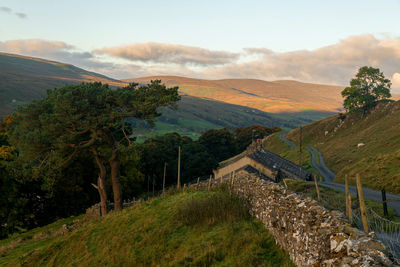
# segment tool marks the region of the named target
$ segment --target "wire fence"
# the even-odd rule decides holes
[[[400,262],[400,223],[389,220],[378,215],[373,209],[367,208],[367,218],[369,229],[369,231],[374,231],[377,237],[386,247],[389,253],[391,253],[394,259],[398,262]],[[360,209],[353,209],[353,224],[359,229],[363,229],[361,217]]]

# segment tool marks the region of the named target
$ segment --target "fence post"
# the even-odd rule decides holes
[[[346,206],[346,217],[349,218],[349,201],[348,196],[349,192],[348,183],[348,176],[346,173],[345,178],[345,190]]]
[[[381,191],[382,195],[382,199],[383,205],[384,216],[388,216],[388,209],[386,199],[387,201],[386,197],[386,193],[384,187]]]
[[[345,178],[345,186],[346,208],[346,215],[348,218],[350,222],[350,225],[352,222],[352,210],[351,195],[349,191],[348,179],[348,175],[346,173]]]
[[[167,163],[165,161],[164,166],[163,181],[163,186],[162,191],[164,195],[165,192],[165,185],[166,171],[166,167]]]
[[[314,180],[317,194],[318,201],[320,201],[320,193],[318,185],[317,177],[315,173],[313,176],[314,176]]]
[[[177,177],[178,175],[177,180],[177,189],[179,190],[181,186],[180,181],[180,165],[181,161],[180,163],[181,159],[181,148],[179,145],[178,150],[178,173]]]
[[[364,232],[368,234],[369,233],[368,224],[366,213],[366,211],[363,194],[362,187],[359,174],[357,174],[356,177],[357,190],[359,198],[360,208],[361,217],[363,226]]]
[[[210,175],[208,185],[208,190],[210,190],[211,185],[211,181],[212,175]]]
[[[199,189],[199,183],[200,177],[198,177],[197,180],[197,184],[196,188]]]
[[[285,179],[283,179],[283,180],[286,190],[288,187],[286,183]]]
[[[155,188],[155,179],[153,174],[152,178],[153,176],[152,183],[152,194],[154,198]]]

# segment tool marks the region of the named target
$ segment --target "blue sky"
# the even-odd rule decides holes
[[[260,76],[261,70],[255,70],[254,74],[238,71],[221,71],[225,67],[232,70],[233,65],[259,61],[266,66],[299,51],[314,51],[326,47],[340,45],[341,41],[354,37],[371,36],[376,39],[378,50],[380,41],[391,40],[392,53],[396,54],[395,47],[400,34],[400,0],[366,1],[323,1],[319,0],[305,1],[177,1],[98,1],[88,0],[84,1],[32,0],[0,0],[0,51],[21,53],[53,59],[73,64],[120,78],[150,74],[154,74],[158,71],[164,74],[188,75],[207,78],[221,78],[209,73],[219,73],[223,76],[237,75],[268,79],[283,78],[282,72],[271,75]],[[133,55],[127,56],[125,52],[116,52],[115,48],[140,49],[137,44],[148,44],[150,41],[153,45],[142,49],[155,51],[165,44],[180,46],[173,48],[172,53],[184,53],[186,58],[184,62],[164,56],[172,50],[163,51],[161,58],[157,58],[159,54],[151,55],[148,61]],[[24,40],[24,45],[30,45],[26,40],[36,40],[65,43],[65,47],[58,47],[58,53],[35,50],[6,42]],[[365,63],[376,63],[391,76],[400,73],[398,59],[394,54],[395,66],[387,60],[366,59]],[[210,57],[214,57],[214,51],[226,52],[223,57],[234,55],[232,60],[214,62],[209,65],[195,61],[200,57],[210,51]],[[317,78],[315,82],[342,83],[348,80],[354,73],[340,79],[336,77]],[[264,53],[244,53],[244,48],[261,48],[273,51],[274,59]],[[307,81],[307,75],[295,75],[291,71],[287,77]],[[89,62],[77,58],[85,53],[91,54]],[[109,51],[98,53],[92,52],[104,48],[114,48],[113,53]],[[187,51],[197,59],[189,63],[186,55]],[[362,62],[356,61],[350,71],[354,71]],[[189,48],[199,48],[200,54],[196,54]],[[120,72],[118,68],[123,65],[129,66]],[[128,46],[132,44],[136,44],[133,48]],[[217,67],[217,71],[209,70]],[[310,79],[316,79],[310,74]],[[111,64],[107,69],[107,63]]]

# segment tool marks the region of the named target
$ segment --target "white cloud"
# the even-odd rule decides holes
[[[0,11],[11,14],[12,13],[12,9],[8,7],[3,7],[5,6],[1,7],[0,6]],[[28,16],[24,13],[18,12],[13,13],[19,18],[24,19]]]
[[[366,65],[380,68],[384,73],[386,77],[391,78],[393,91],[400,92],[400,38],[392,38],[378,39],[372,35],[360,35],[346,38],[334,44],[313,50],[300,50],[282,53],[275,52],[267,48],[244,48],[241,54],[224,51],[215,51],[202,48],[172,44],[154,43],[145,43],[97,49],[92,52],[81,51],[77,48],[64,42],[40,40],[19,40],[0,42],[0,50],[26,55],[46,58],[76,65],[83,68],[118,78],[127,78],[154,75],[180,75],[192,77],[209,79],[232,78],[255,78],[267,80],[292,79],[308,82],[347,85],[359,68]]]
[[[396,93],[400,94],[400,73],[394,73],[392,76],[391,80],[392,82],[392,88],[394,93]]]
[[[168,63],[185,64],[205,65],[224,64],[237,60],[240,54],[223,51],[214,51],[202,48],[190,46],[187,46],[176,44],[148,42],[146,43],[135,43],[123,46],[107,47],[94,50],[93,53],[98,54],[104,54],[133,61],[142,62]]]

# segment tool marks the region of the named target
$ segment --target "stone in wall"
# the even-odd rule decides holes
[[[351,227],[341,212],[327,210],[312,198],[305,198],[277,184],[260,179],[256,175],[241,173],[235,177],[232,188],[234,192],[247,198],[251,205],[251,214],[260,220],[274,237],[277,243],[288,252],[293,262],[298,266],[394,266],[383,244],[372,236],[369,236],[355,228]],[[232,184],[230,178],[212,179],[212,187],[224,183]],[[196,185],[192,185],[193,188],[201,188],[206,189],[209,181]]]

